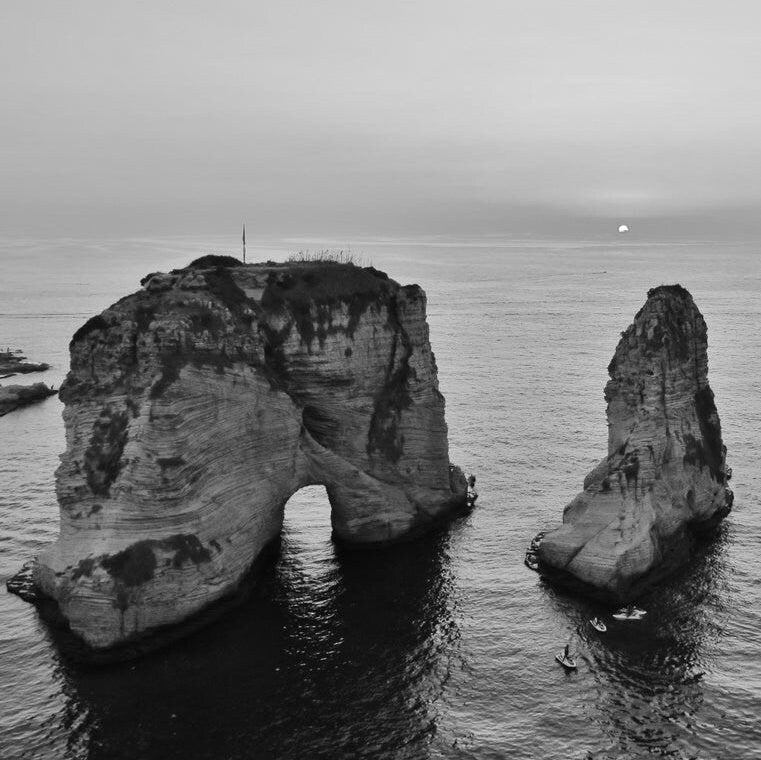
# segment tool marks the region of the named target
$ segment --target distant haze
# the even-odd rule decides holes
[[[16,235],[181,233],[239,228],[244,219],[250,233],[320,231],[350,234],[593,234],[625,224],[657,234],[760,235],[761,224],[761,2],[527,0],[523,2],[363,1],[130,2],[1,0],[0,7],[0,233]]]

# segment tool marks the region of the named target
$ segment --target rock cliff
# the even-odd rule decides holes
[[[438,389],[436,364],[429,345],[425,293],[416,285],[402,287],[377,270],[330,262],[244,265],[228,257],[203,257],[183,270],[149,275],[142,282],[142,290],[123,299],[81,327],[71,340],[71,369],[61,390],[67,447],[55,476],[60,515],[60,538],[40,555],[32,573],[39,591],[56,600],[71,629],[93,648],[108,648],[186,618],[233,592],[266,546],[280,534],[286,500],[305,484],[324,484],[330,500],[334,535],[347,543],[386,542],[416,534],[465,504],[466,483],[459,469],[450,466],[443,398]]]
[[[719,419],[707,377],[707,334],[705,322],[688,291],[678,285],[651,289],[645,304],[622,336],[608,369],[610,379],[605,388],[609,434],[608,455],[584,480],[584,490],[564,509],[563,526],[545,534],[538,549],[539,571],[563,583],[616,603],[630,600],[687,559],[695,534],[712,528],[729,512],[732,502]]]

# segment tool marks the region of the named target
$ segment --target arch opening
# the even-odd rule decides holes
[[[284,507],[283,524],[281,531],[281,554],[298,554],[307,558],[308,562],[326,561],[333,554],[331,506],[325,485],[313,484],[301,487],[288,499]]]

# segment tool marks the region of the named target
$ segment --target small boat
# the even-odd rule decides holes
[[[473,507],[478,497],[478,493],[475,486],[476,479],[475,475],[471,475],[467,479],[466,503],[468,507]]]
[[[555,659],[567,670],[574,670],[578,668],[574,659],[570,657],[565,657],[562,652],[555,655]]]
[[[539,562],[537,556],[531,552],[527,552],[525,557],[524,562],[529,569],[536,571],[539,566]]]
[[[602,632],[607,632],[607,627],[603,621],[596,617],[590,619],[590,623],[597,631]]]
[[[647,613],[646,611],[635,607],[628,608],[623,608],[612,614],[612,617],[617,620],[625,621],[642,619]]]

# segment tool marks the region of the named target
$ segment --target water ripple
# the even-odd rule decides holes
[[[468,278],[458,248],[385,245],[365,252],[400,282],[421,282],[427,290],[431,336],[446,404],[452,460],[480,476],[479,508],[442,533],[412,544],[364,554],[340,552],[330,541],[329,506],[323,489],[305,489],[289,501],[281,552],[250,599],[219,622],[144,660],[91,670],[69,662],[30,606],[0,590],[0,757],[54,759],[315,757],[344,758],[677,758],[756,757],[759,744],[761,589],[756,565],[761,542],[761,475],[758,470],[761,412],[756,404],[761,370],[758,287],[761,264],[755,250],[727,247],[721,268],[711,246],[550,246],[468,247]],[[654,284],[677,281],[691,289],[709,324],[711,376],[734,474],[735,507],[717,540],[701,549],[691,567],[640,601],[649,613],[641,624],[610,623],[607,635],[597,634],[587,621],[610,610],[558,592],[523,567],[523,550],[538,529],[555,522],[607,445],[602,390],[615,342]],[[15,264],[7,269],[0,326],[5,336],[32,358],[54,364],[45,381],[59,383],[67,365],[67,340],[82,321],[135,287],[144,272],[186,264],[188,242],[146,241],[88,246],[76,241],[17,250],[0,242]],[[57,535],[53,474],[65,442],[57,399],[0,419],[0,578],[5,579]],[[568,675],[552,658],[567,642],[578,653],[579,671]]]

